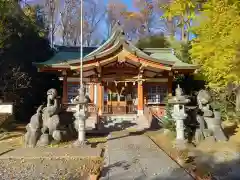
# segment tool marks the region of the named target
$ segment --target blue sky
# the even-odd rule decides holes
[[[133,11],[135,10],[134,5],[133,7],[132,1],[128,0],[119,0],[117,1],[122,2],[127,5],[128,9],[128,10]],[[43,0],[27,0],[27,2],[31,4],[31,3],[35,3],[33,4],[41,2],[42,4]],[[110,0],[100,0],[98,1],[102,1],[107,4],[109,2],[107,1],[112,1]],[[105,24],[100,25],[105,29]],[[180,38],[178,36],[180,35],[178,34],[177,33],[177,38]],[[191,39],[194,37],[190,37]],[[105,36],[104,34],[103,36]]]
[[[128,7],[129,9],[133,9],[133,8],[132,4],[130,0],[122,0]]]
[[[120,0],[118,1],[122,2],[127,5],[128,9],[130,10],[134,10],[134,8],[132,2],[133,1],[127,0]],[[32,4],[41,4],[45,1],[43,0],[26,0],[27,3]],[[109,3],[107,2],[112,0],[103,0],[105,2],[103,3],[107,3],[105,4]],[[104,27],[105,29],[105,25],[101,25]],[[99,0],[99,1],[103,1],[101,0]],[[104,34],[103,36],[105,36]]]
[[[129,0],[119,0],[121,1],[128,6],[129,9],[132,10],[134,9],[131,1]],[[28,0],[25,2],[43,2],[43,0]],[[107,0],[103,0],[107,3],[109,1]],[[98,0],[100,1],[102,0]]]
[[[131,0],[120,0],[118,1],[122,2],[127,5],[128,9],[130,10],[134,10],[133,4],[132,4]],[[109,0],[104,0],[106,4]]]
[[[129,9],[133,9],[132,2],[129,0],[119,0],[121,1],[128,6]],[[106,4],[109,0],[104,0]]]

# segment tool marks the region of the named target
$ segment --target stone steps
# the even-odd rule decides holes
[[[135,114],[128,114],[126,115],[108,115],[102,116],[101,120],[100,129],[106,129],[110,128],[121,129],[130,129],[143,130],[149,128],[149,126],[148,122],[145,117],[146,116],[138,116]]]
[[[107,127],[112,126],[116,124],[127,123],[132,123],[132,124],[136,123],[136,119],[137,119],[136,115],[108,115],[110,116],[105,116],[105,122],[106,122],[108,123],[104,126]]]

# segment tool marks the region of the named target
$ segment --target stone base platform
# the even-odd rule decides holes
[[[21,148],[13,150],[6,150],[0,157],[0,174],[1,180],[17,179],[20,180],[47,179],[51,180],[74,179],[89,180],[91,169],[99,159],[102,150],[99,148],[92,148],[88,147],[74,148],[69,147],[65,148],[61,147],[55,148],[37,148]]]
[[[51,147],[47,148],[42,147],[36,148],[21,148],[13,150],[9,149],[6,149],[5,152],[0,152],[0,160],[9,159],[62,159],[66,158],[71,159],[80,159],[88,157],[94,158],[95,157],[100,157],[102,150],[103,149],[97,148],[85,147],[75,148],[70,147],[72,148],[65,147],[67,148],[59,147],[53,148]]]

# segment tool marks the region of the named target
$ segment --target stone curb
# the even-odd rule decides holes
[[[103,177],[101,176],[104,170],[104,168],[108,167],[109,165],[110,160],[109,159],[108,146],[108,142],[106,142],[106,145],[104,155],[104,165],[102,171],[101,170],[100,174],[96,180],[108,180],[109,178],[109,173],[108,171],[105,177]],[[111,139],[111,135],[110,133],[107,140]]]
[[[14,150],[16,149],[12,148],[7,148],[5,149],[0,151],[0,157],[5,154]]]
[[[0,160],[4,160],[15,159],[20,160],[24,159],[25,160],[32,160],[41,159],[46,160],[44,159],[49,160],[58,160],[63,159],[76,160],[80,160],[92,158],[97,158],[101,156],[91,156],[87,157],[77,156],[61,156],[55,157],[57,156],[53,157],[55,156],[51,157],[39,157],[41,156],[37,157],[23,157],[9,156],[5,156],[7,157],[0,156]]]

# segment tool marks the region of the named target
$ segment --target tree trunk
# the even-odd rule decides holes
[[[174,22],[173,18],[169,17],[168,16],[167,23],[168,28],[167,26],[169,33],[169,35],[171,38],[175,36],[175,33]]]
[[[180,17],[181,29],[181,40],[185,42],[185,29],[184,20],[184,16],[182,16]]]
[[[51,31],[51,48],[53,48],[54,34],[53,30],[54,32],[53,27],[53,26],[52,24]]]
[[[54,34],[54,13],[52,13],[51,18],[51,48],[53,48]]]
[[[236,104],[235,109],[236,111],[240,111],[240,88],[237,88],[236,93]]]

